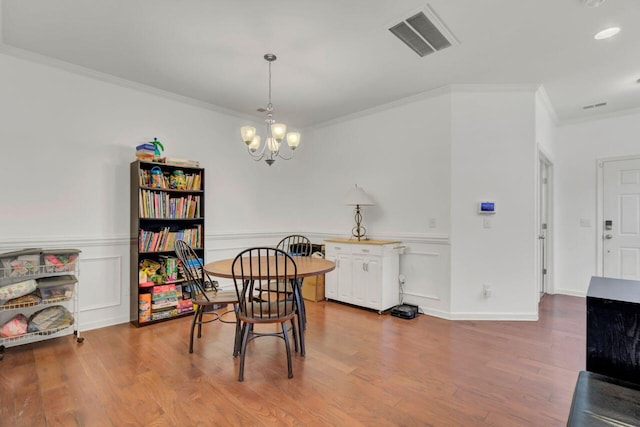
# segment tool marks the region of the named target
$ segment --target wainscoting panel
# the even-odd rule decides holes
[[[403,302],[418,305],[423,313],[439,317],[448,318],[450,310],[449,249],[448,244],[438,244],[413,242],[408,244],[400,259],[400,275],[404,277],[404,284],[401,283],[403,294]]]
[[[0,252],[36,247],[45,249],[58,248],[75,248],[80,250],[80,273],[79,277],[80,325],[81,331],[129,322],[130,291],[129,286],[129,236],[112,236],[106,237],[84,236],[58,238],[54,236],[31,237],[26,239],[0,240]],[[449,285],[449,247],[448,236],[422,235],[380,235],[373,238],[401,240],[406,249],[400,257],[400,275],[404,277],[404,303],[418,304],[423,313],[448,318],[450,302]],[[205,262],[234,257],[243,249],[253,246],[273,246],[288,233],[280,232],[262,233],[218,233],[205,236],[206,251]],[[295,232],[307,235],[313,243],[322,244],[325,239],[340,235],[336,233],[316,233]],[[217,279],[224,289],[233,289],[233,281],[229,279]]]
[[[123,302],[121,289],[122,287],[122,256],[107,256],[109,257],[91,258],[83,258],[81,264],[81,269],[80,310],[83,312],[120,306]],[[94,286],[101,283],[104,284],[112,283],[116,286]]]

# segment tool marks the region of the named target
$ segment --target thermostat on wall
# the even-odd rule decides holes
[[[481,214],[494,214],[495,212],[495,203],[493,202],[480,202],[479,204],[478,213]]]

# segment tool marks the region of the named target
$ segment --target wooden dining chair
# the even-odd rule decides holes
[[[280,240],[276,247],[286,252],[290,255],[295,256],[311,256],[312,252],[312,245],[310,239],[302,235],[290,235]]]
[[[310,239],[302,235],[294,235],[285,236],[277,245],[277,248],[282,250],[293,256],[311,256],[312,252],[312,245]],[[289,286],[293,296],[296,300],[299,311],[298,315],[301,347],[303,348],[301,352],[304,356],[304,340],[303,334],[306,329],[306,314],[304,300],[302,297],[303,278],[299,278],[297,282],[297,288],[293,288]],[[288,285],[292,284],[288,281]]]
[[[194,307],[194,312],[190,332],[189,353],[193,353],[194,332],[197,324],[198,330],[198,340],[202,335],[202,325],[218,320],[224,323],[235,323],[234,349],[233,353],[234,357],[238,355],[240,350],[240,321],[237,315],[238,307],[238,297],[235,290],[226,291],[219,289],[217,282],[213,281],[203,269],[201,260],[192,248],[183,239],[175,242],[175,250],[181,265],[186,282],[183,283],[183,289],[188,288]],[[233,304],[234,309],[223,313],[214,311],[228,304]],[[235,312],[235,320],[233,321],[223,319],[224,314]]]
[[[293,259],[285,252],[277,248],[257,247],[244,250],[237,255],[232,264],[232,272],[239,303],[238,317],[241,322],[241,329],[240,364],[238,380],[243,381],[248,342],[260,337],[269,336],[279,337],[284,340],[287,355],[288,377],[293,378],[291,349],[289,341],[287,321],[291,323],[294,341],[297,341],[296,328],[294,320],[296,309],[296,302],[284,288],[278,286],[274,287],[270,284],[279,280],[297,280],[297,268]],[[273,332],[257,331],[255,328],[265,324],[280,324],[280,331]]]

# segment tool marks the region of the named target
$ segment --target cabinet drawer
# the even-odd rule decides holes
[[[352,253],[360,255],[382,255],[384,250],[384,246],[364,245],[352,245]]]
[[[328,254],[334,254],[347,253],[347,254],[351,253],[351,245],[344,244],[330,243],[326,243],[325,246],[325,253]]]

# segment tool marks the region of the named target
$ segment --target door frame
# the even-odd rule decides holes
[[[545,293],[550,294],[555,294],[553,269],[554,261],[553,240],[554,196],[554,168],[550,156],[538,145],[537,155],[536,176],[536,234],[535,239],[536,245],[536,298],[539,302],[541,298],[541,292],[543,261],[541,254],[539,237],[541,233],[541,204],[542,192],[540,171],[540,167],[543,162],[547,166],[547,184],[546,199],[547,213],[546,246],[547,272]]]
[[[604,233],[604,163],[609,162],[640,159],[640,154],[635,154],[633,155],[619,156],[602,158],[596,159],[597,180],[596,197],[597,201],[596,212],[596,232],[595,236],[596,242],[596,276],[603,276],[604,268],[604,243],[602,237]]]

